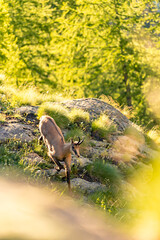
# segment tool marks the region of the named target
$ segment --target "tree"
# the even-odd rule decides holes
[[[156,10],[153,6],[154,2],[147,0],[130,0],[126,1],[122,0],[105,0],[83,1],[77,0],[73,8],[65,1],[61,7],[62,15],[57,20],[58,23],[56,31],[52,33],[52,39],[51,43],[53,47],[53,51],[57,60],[53,65],[57,77],[61,82],[62,89],[67,89],[71,87],[75,90],[75,95],[84,96],[99,96],[102,94],[110,95],[122,105],[132,106],[134,108],[141,105],[141,112],[144,113],[145,103],[142,91],[142,86],[146,78],[153,73],[149,63],[145,61],[145,48],[141,49],[140,44],[140,37],[147,31],[151,33],[151,28],[146,29],[146,23],[149,22],[153,24],[156,18]]]
[[[26,83],[33,83],[33,79],[35,86],[38,82],[43,83],[54,85],[54,81],[53,76],[50,75],[50,71],[49,64],[50,58],[55,57],[50,54],[49,49],[49,45],[51,38],[51,33],[53,29],[52,12],[53,11],[47,0],[21,0],[23,1],[15,0],[8,0],[9,10],[9,14],[11,19],[10,23],[13,28],[13,33],[16,39],[19,51],[19,58],[21,62],[20,72],[21,72],[20,80],[23,84]]]
[[[12,69],[15,67],[17,55],[17,48],[14,36],[12,33],[12,28],[10,25],[10,20],[8,12],[8,5],[2,0],[0,4],[0,73],[4,75],[4,76],[8,74],[6,73],[12,72]]]

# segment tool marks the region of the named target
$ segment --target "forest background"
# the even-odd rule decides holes
[[[62,1],[42,0],[0,0],[0,75],[1,91],[3,94],[2,86],[12,86],[16,91],[28,88],[36,89],[41,93],[60,93],[64,96],[69,96],[73,98],[110,96],[115,101],[122,107],[128,106],[131,114],[131,120],[148,129],[158,124],[158,120],[151,111],[152,99],[158,97],[158,93],[160,78],[160,43],[159,39],[160,29],[159,15],[160,13],[158,1],[141,0],[88,0],[84,1],[80,0],[66,0]],[[8,87],[6,91],[9,93],[12,87]],[[153,105],[156,105],[155,100]]]

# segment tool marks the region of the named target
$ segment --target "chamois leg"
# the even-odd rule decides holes
[[[64,169],[64,167],[55,157],[50,154],[52,153],[48,153],[48,155],[56,165],[56,170],[61,171],[59,170]]]
[[[38,144],[42,144],[43,138],[41,135],[38,139]]]
[[[70,168],[66,167],[65,171],[66,171],[67,182],[69,190],[70,192],[71,190],[70,177]]]

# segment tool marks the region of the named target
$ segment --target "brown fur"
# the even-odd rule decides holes
[[[80,137],[78,142],[73,142],[73,139],[71,143],[65,143],[65,141],[62,133],[60,128],[59,128],[54,120],[54,119],[49,116],[42,116],[40,120],[39,127],[39,131],[40,129],[41,136],[39,140],[42,140],[42,138],[48,149],[48,154],[50,158],[54,161],[58,168],[58,170],[60,170],[65,167],[60,163],[60,161],[64,161],[65,162],[65,166],[67,181],[69,189],[70,189],[70,174],[71,168],[70,170],[71,160],[71,152],[72,152],[79,157],[80,156],[79,151],[79,145],[84,141],[80,141]]]

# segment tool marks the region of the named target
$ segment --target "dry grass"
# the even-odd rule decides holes
[[[126,106],[122,108],[119,103],[114,100],[113,99],[111,96],[102,95],[101,94],[100,99],[109,104],[113,106],[113,107],[117,109],[124,115],[129,119],[133,117],[133,112],[132,110],[134,109],[127,107],[129,106]]]
[[[42,93],[35,87],[21,88],[17,89],[10,85],[5,85],[0,86],[0,93],[3,94],[10,103],[11,107],[15,107],[25,105],[29,105],[33,106],[41,104],[44,102],[50,102],[48,101],[55,102],[59,102],[64,100],[63,96],[60,94],[54,93],[56,94],[52,94],[48,92]]]
[[[93,133],[97,134],[102,138],[103,138],[107,139],[109,135],[110,134],[115,131],[116,131],[116,127],[113,123],[108,117],[108,116],[104,114],[102,115],[97,119],[92,122],[92,129]]]
[[[58,126],[63,128],[68,127],[69,121],[70,123],[69,118],[69,112],[66,108],[61,105],[56,103],[46,102],[42,104],[38,110],[38,118],[39,120],[42,115],[48,115],[52,117],[52,119],[53,117]]]

